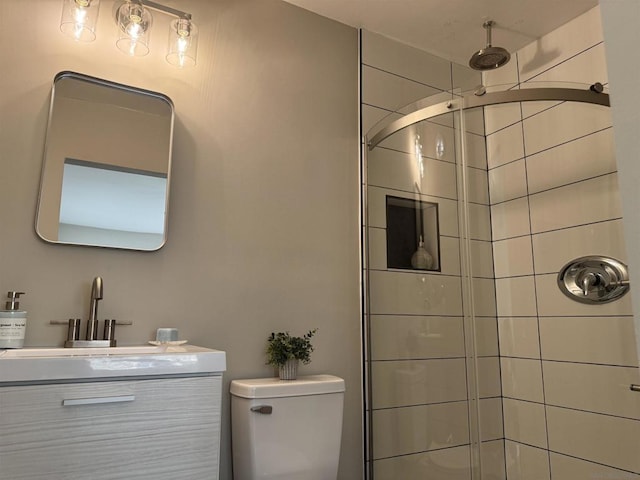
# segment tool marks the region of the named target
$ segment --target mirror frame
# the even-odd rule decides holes
[[[107,80],[71,71],[63,71],[54,76],[52,88],[45,140],[40,183],[35,220],[35,229],[38,236],[47,243],[75,245],[142,251],[157,251],[166,244],[168,228],[168,216],[170,192],[175,111],[173,103],[168,96],[160,93]],[[114,90],[141,95],[163,102],[169,109],[168,129],[169,137],[167,145],[166,180],[166,187],[164,205],[164,216],[162,240],[158,246],[153,248],[140,248],[139,246],[117,245],[71,241],[47,238],[40,230],[40,222],[43,216],[44,202],[53,201],[53,196],[57,196],[58,206],[61,202],[62,190],[62,174],[49,182],[59,182],[60,195],[44,194],[47,183],[47,163],[49,155],[53,137],[52,126],[54,115],[54,108],[56,97],[56,83],[66,78],[73,79]],[[114,170],[125,172],[136,172],[136,168],[120,167]],[[58,207],[58,225],[59,223],[59,205]],[[58,187],[57,183],[54,187]]]

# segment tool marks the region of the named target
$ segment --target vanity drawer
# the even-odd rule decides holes
[[[110,479],[203,480],[218,479],[221,388],[221,376],[183,378],[4,387],[0,389],[0,480],[105,480]]]

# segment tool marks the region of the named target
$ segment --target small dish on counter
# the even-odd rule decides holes
[[[189,341],[187,340],[163,341],[151,340],[153,341],[148,341],[149,344],[156,346],[168,345],[171,346],[177,346],[185,344]]]

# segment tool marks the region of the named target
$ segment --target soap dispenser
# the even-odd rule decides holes
[[[25,292],[19,292],[9,291],[7,295],[8,299],[5,310],[0,310],[0,349],[13,348],[22,348],[24,344],[27,316],[27,312],[19,310],[19,298]]]

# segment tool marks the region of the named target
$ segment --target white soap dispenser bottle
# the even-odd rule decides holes
[[[25,292],[19,292],[9,291],[7,295],[8,299],[5,310],[0,310],[0,349],[13,348],[22,348],[24,344],[27,318],[27,312],[19,310],[19,298]]]

